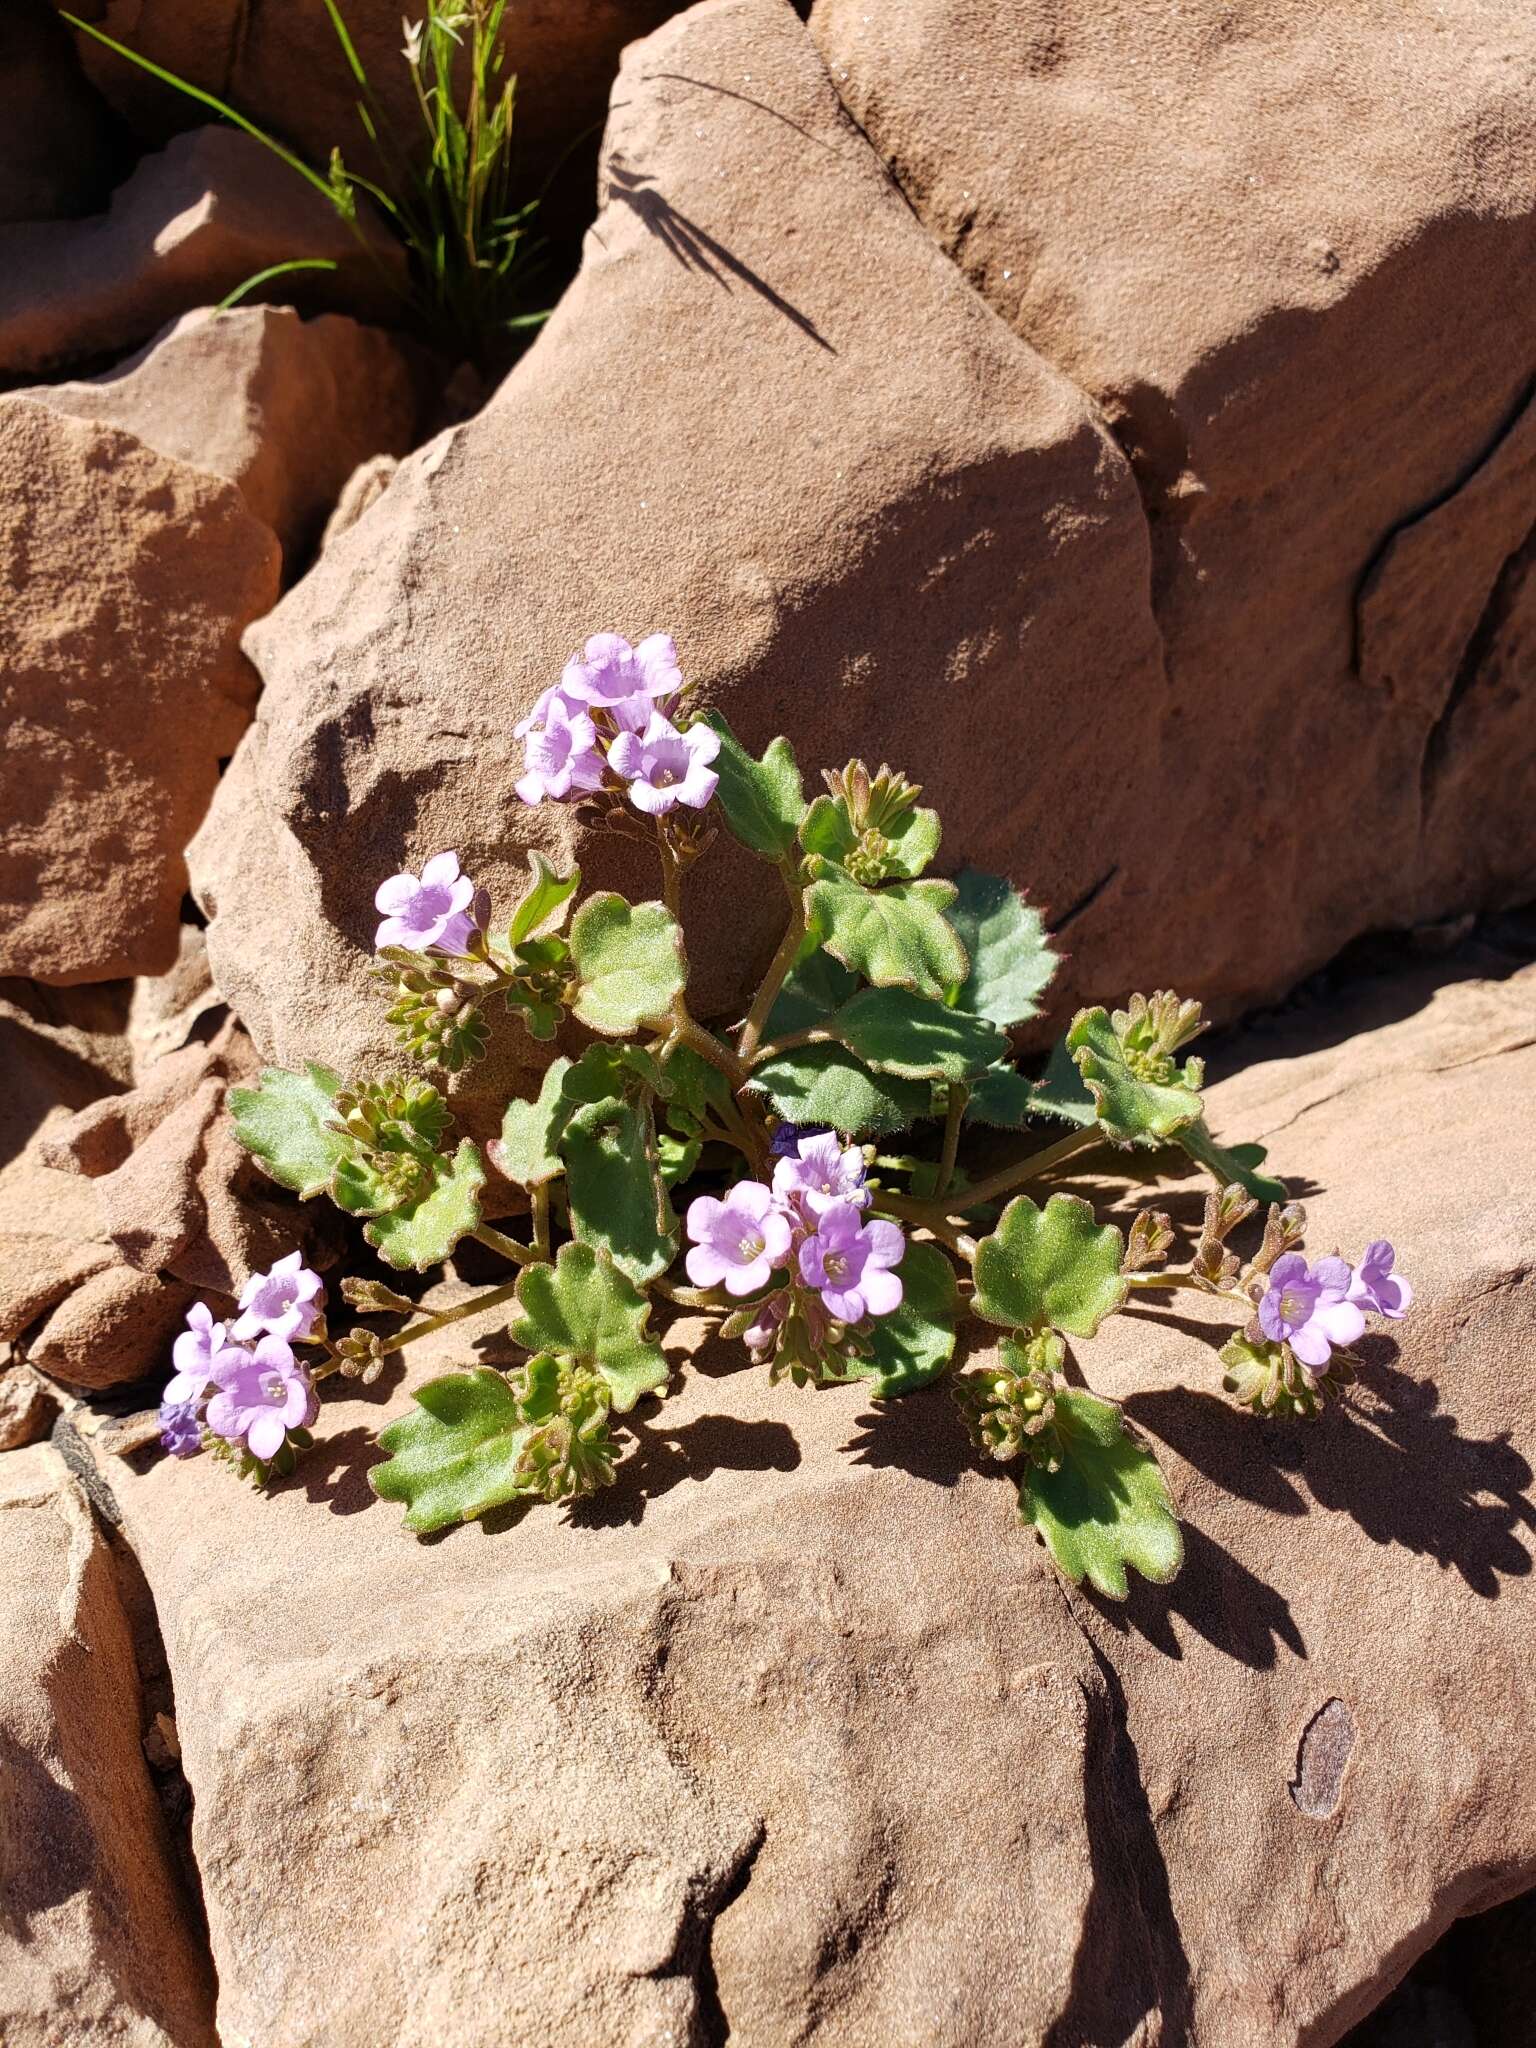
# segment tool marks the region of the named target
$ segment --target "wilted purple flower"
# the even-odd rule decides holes
[[[215,1357],[213,1374],[218,1390],[207,1404],[206,1425],[230,1443],[242,1443],[255,1458],[269,1462],[282,1448],[290,1430],[309,1426],[318,1411],[318,1402],[307,1369],[297,1361],[285,1340],[268,1334],[252,1349],[229,1345]]]
[[[1411,1284],[1393,1272],[1395,1257],[1394,1248],[1388,1240],[1376,1240],[1369,1245],[1359,1265],[1354,1270],[1347,1298],[1364,1310],[1400,1320],[1414,1298]]]
[[[225,1342],[226,1328],[224,1322],[215,1322],[208,1307],[199,1301],[189,1309],[186,1319],[188,1327],[173,1343],[173,1360],[176,1370],[164,1391],[163,1402],[170,1407],[198,1401],[206,1390],[212,1374],[212,1359]]]
[[[718,775],[708,766],[719,752],[720,738],[709,726],[695,725],[681,733],[660,713],[655,711],[642,734],[622,730],[609,746],[609,765],[630,784],[628,795],[637,808],[653,816],[663,815],[679,803],[699,810],[708,805],[718,785]]]
[[[189,1457],[202,1449],[200,1403],[195,1399],[171,1400],[162,1400],[159,1413],[162,1446],[167,1453],[178,1458]]]
[[[764,1184],[746,1179],[734,1185],[724,1201],[704,1195],[693,1200],[688,1210],[685,1227],[694,1247],[687,1253],[686,1270],[694,1284],[705,1288],[723,1285],[732,1296],[746,1296],[766,1284],[773,1268],[784,1261],[790,1250],[791,1228],[789,1220],[775,1208],[773,1192]]]
[[[829,1127],[814,1125],[799,1125],[784,1120],[776,1125],[770,1137],[770,1153],[776,1160],[795,1155],[802,1140],[824,1134]]]
[[[844,1202],[861,1209],[868,1206],[872,1195],[865,1183],[865,1165],[862,1147],[843,1147],[834,1132],[800,1139],[795,1155],[781,1158],[774,1169],[773,1192],[782,1201],[800,1200],[813,1215],[819,1215],[835,1203]]]
[[[433,948],[453,956],[465,953],[475,928],[470,909],[476,894],[473,881],[461,873],[456,852],[446,851],[428,859],[419,878],[405,871],[387,879],[376,892],[375,907],[384,914],[375,939],[376,950],[393,945],[421,953]]]
[[[324,1284],[318,1275],[302,1264],[302,1254],[298,1250],[277,1261],[268,1273],[252,1275],[239,1296],[240,1315],[230,1328],[230,1336],[243,1341],[265,1331],[290,1343],[306,1341],[323,1311]]]
[[[663,633],[652,634],[635,646],[616,633],[599,633],[588,638],[581,651],[567,661],[559,687],[564,695],[575,702],[612,707],[629,698],[664,699],[674,695],[683,684],[673,637]]]
[[[1328,1366],[1332,1347],[1351,1344],[1364,1332],[1365,1324],[1361,1309],[1348,1299],[1352,1276],[1348,1264],[1339,1257],[1323,1258],[1310,1268],[1303,1254],[1292,1251],[1276,1261],[1270,1273],[1268,1289],[1258,1305],[1258,1321],[1265,1336],[1275,1342],[1286,1341],[1308,1373],[1317,1373]]]
[[[573,793],[593,791],[602,785],[604,767],[593,722],[587,711],[569,706],[563,693],[546,693],[547,703],[542,724],[527,732],[524,743],[527,772],[515,784],[519,798],[532,806],[548,798],[560,801]]]
[[[826,1309],[838,1322],[857,1323],[867,1315],[880,1316],[894,1311],[903,1299],[903,1285],[892,1269],[900,1263],[906,1249],[903,1233],[895,1223],[877,1217],[864,1226],[858,1208],[845,1201],[832,1204],[818,1218],[816,1231],[799,1246],[799,1268],[802,1280],[818,1290]]]

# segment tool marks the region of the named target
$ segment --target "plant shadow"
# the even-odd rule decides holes
[[[616,1471],[614,1484],[573,1504],[566,1517],[573,1526],[596,1529],[639,1523],[648,1504],[685,1482],[705,1482],[719,1471],[758,1472],[796,1470],[802,1458],[795,1436],[785,1423],[770,1420],[750,1421],[710,1414],[670,1429],[634,1415],[624,1418],[626,1431],[634,1440]]]

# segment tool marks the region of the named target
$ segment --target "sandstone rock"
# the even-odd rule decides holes
[[[274,280],[257,293],[307,307],[337,307],[364,317],[388,317],[399,303],[390,281],[401,277],[403,260],[396,242],[365,221],[372,248],[365,249],[323,196],[251,138],[231,128],[208,126],[176,138],[162,152],[144,159],[115,192],[107,213],[65,226],[32,222],[0,228],[0,375],[10,380],[137,346],[188,309],[216,303],[263,269],[301,257],[331,260],[337,270],[296,272]]]
[[[21,1364],[0,1365],[0,1451],[12,1451],[35,1442],[46,1434],[57,1411],[56,1399],[44,1381],[28,1366]]]
[[[561,2042],[930,2043],[936,2048],[1159,2039],[1204,2048],[1327,2048],[1449,1923],[1536,1880],[1536,1731],[1529,1663],[1536,1404],[1525,1367],[1536,1300],[1525,1105],[1536,1082],[1536,971],[1489,960],[1487,979],[1379,981],[1344,1008],[1224,1049],[1242,1069],[1210,1091],[1214,1127],[1271,1145],[1271,1165],[1307,1191],[1315,1247],[1392,1233],[1419,1299],[1347,1400],[1312,1426],[1257,1422],[1223,1400],[1206,1308],[1118,1316],[1079,1362],[1159,1443],[1186,1528],[1184,1573],[1116,1608],[1064,1587],[1014,1521],[1011,1485],[974,1467],[942,1389],[872,1412],[857,1388],[796,1395],[674,1329],[682,1388],[635,1423],[641,1447],[612,1494],[563,1520],[546,1511],[419,1545],[366,1490],[367,1438],[408,1391],[327,1400],[319,1448],[291,1485],[262,1500],[209,1460],[109,1473],[158,1606],[176,1689],[226,2037],[336,2044]],[[498,1351],[495,1336],[442,1333],[412,1355],[409,1379]],[[1199,1212],[1189,1181],[1163,1191],[1181,1226]]]
[[[123,428],[165,456],[222,477],[238,487],[251,514],[276,531],[290,568],[307,558],[349,478],[366,457],[404,454],[413,439],[418,405],[413,379],[398,345],[384,333],[335,314],[305,322],[291,307],[237,307],[222,313],[202,309],[184,315],[139,354],[101,377],[34,388],[25,394],[76,417]]]
[[[1002,317],[1099,405],[1137,472],[1153,545],[1152,595],[1167,660],[1159,739],[1138,765],[1140,838],[1103,845],[1118,871],[1093,914],[1119,932],[1127,984],[1153,975],[1246,1004],[1283,988],[1362,930],[1529,898],[1536,883],[1536,667],[1535,494],[1528,337],[1536,316],[1536,16],[1520,6],[1455,11],[1383,0],[1342,9],[1284,0],[1234,7],[1208,0],[1174,10],[1088,0],[995,7],[969,0],[816,0],[810,25],[844,100],[935,237]],[[1136,929],[1155,937],[1161,964],[1145,967]]]
[[[85,78],[67,32],[46,0],[8,0],[0,22],[0,222],[44,220],[89,213],[103,205],[118,170],[120,139],[106,103]]]
[[[321,546],[328,547],[353,525],[383,494],[400,465],[394,457],[383,455],[373,457],[358,467],[344,486],[323,532]]]
[[[52,2048],[63,2039],[122,2043],[124,2048],[202,2048],[212,2043],[210,1978],[173,1872],[165,1833],[140,1746],[138,1673],[107,1550],[95,1531],[85,1496],[53,1447],[37,1446],[0,1456],[0,1860],[4,1902],[0,1917],[0,2032],[10,2048]]]
[[[381,1004],[367,977],[377,880],[447,845],[506,901],[527,875],[520,842],[570,850],[569,819],[518,806],[516,721],[588,631],[676,629],[685,671],[758,745],[788,727],[812,773],[859,750],[910,768],[953,821],[954,861],[1020,869],[1060,913],[1090,893],[1146,826],[1135,784],[1163,711],[1144,522],[1128,466],[1079,394],[995,318],[923,232],[844,113],[804,30],[784,0],[727,0],[692,11],[628,54],[607,138],[606,205],[588,240],[585,267],[542,336],[487,409],[407,459],[381,497],[248,640],[266,694],[191,855],[216,979],[266,1054],[347,1064],[390,1053]],[[696,995],[704,1010],[730,1008],[773,952],[783,915],[759,865],[724,846],[686,890]],[[626,841],[579,845],[588,879],[656,891],[654,867]],[[1120,975],[1087,926],[1073,933],[1075,989]]]
[[[250,516],[234,487],[163,456],[119,429],[66,418],[29,398],[0,398],[0,544],[13,597],[0,621],[0,716],[7,734],[0,784],[7,834],[0,860],[0,963],[7,972],[63,983],[161,971],[175,960],[186,877],[183,850],[250,713],[257,682],[239,650],[239,634],[276,596],[279,551],[271,531]]]

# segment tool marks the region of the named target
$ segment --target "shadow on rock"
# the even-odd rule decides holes
[[[1215,1649],[1258,1671],[1274,1667],[1282,1644],[1300,1659],[1307,1655],[1305,1642],[1284,1596],[1191,1523],[1183,1523],[1185,1554],[1182,1568],[1171,1584],[1155,1585],[1132,1572],[1124,1603],[1102,1599],[1086,1584],[1081,1590],[1109,1626],[1122,1636],[1134,1629],[1158,1650],[1173,1660],[1182,1660],[1183,1650],[1172,1621],[1175,1615]]]
[[[846,1448],[853,1462],[877,1469],[899,1468],[922,1480],[947,1488],[955,1486],[964,1471],[988,1464],[973,1449],[946,1387],[941,1384],[888,1402],[872,1414],[858,1418],[858,1431]],[[1004,1476],[1003,1467],[992,1468]]]
[[[703,1482],[721,1470],[749,1472],[792,1472],[801,1462],[801,1451],[789,1426],[777,1421],[748,1421],[722,1416],[705,1416],[671,1430],[625,1417],[625,1426],[636,1440],[618,1468],[613,1486],[573,1504],[568,1517],[574,1527],[603,1528],[641,1521],[647,1503],[688,1481]]]
[[[343,1516],[359,1513],[377,1503],[366,1474],[386,1457],[369,1426],[360,1423],[316,1444],[300,1463],[290,1484],[302,1487],[309,1502],[328,1506],[332,1514]]]

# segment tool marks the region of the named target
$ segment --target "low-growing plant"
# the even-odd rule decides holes
[[[399,287],[392,271],[381,267],[381,283],[401,295],[401,320],[454,358],[467,358],[485,370],[503,367],[511,339],[541,325],[548,312],[528,307],[527,294],[535,272],[531,226],[539,198],[517,199],[513,186],[514,78],[504,74],[501,35],[507,0],[427,0],[421,21],[403,20],[403,61],[408,65],[422,127],[414,139],[398,136],[368,77],[337,0],[322,0],[339,48],[359,93],[356,115],[381,175],[377,180],[348,165],[337,145],[324,168],[314,165],[228,102],[168,70],[67,11],[63,19],[114,52],[247,132],[326,197],[371,260],[378,252],[358,213],[360,200],[371,201],[406,254],[406,283]],[[292,271],[337,269],[331,258],[297,258],[260,270],[221,302],[227,308],[261,286]]]
[[[788,739],[750,754],[716,711],[692,711],[671,638],[591,637],[523,721],[525,804],[569,803],[595,825],[647,840],[660,863],[660,899],[632,903],[530,854],[528,887],[503,922],[450,851],[378,887],[377,974],[407,1060],[452,1075],[485,1053],[492,1012],[509,1009],[535,1041],[562,1040],[535,1098],[509,1101],[489,1153],[460,1137],[440,1088],[411,1071],[355,1081],[314,1063],[230,1094],[238,1136],[271,1176],[305,1199],[326,1192],[394,1270],[426,1273],[469,1237],[506,1259],[516,1276],[433,1314],[373,1277],[342,1280],[342,1298],[367,1321],[332,1339],[318,1279],[293,1255],[248,1284],[228,1328],[194,1308],[162,1411],[165,1447],[180,1456],[208,1446],[259,1480],[292,1469],[327,1375],[373,1380],[390,1354],[455,1321],[503,1307],[520,1366],[452,1372],[414,1389],[414,1411],[384,1428],[372,1486],[425,1533],[514,1501],[571,1501],[609,1484],[625,1447],[619,1419],[671,1377],[651,1322],[654,1300],[706,1316],[774,1380],[816,1387],[853,1382],[884,1403],[948,1377],[963,1421],[986,1458],[1019,1467],[1019,1506],[1066,1575],[1123,1598],[1129,1567],[1163,1581],[1180,1566],[1180,1529],[1157,1461],[1114,1403],[1066,1379],[1067,1351],[1129,1305],[1175,1288],[1206,1293],[1235,1319],[1220,1356],[1231,1397],[1260,1412],[1306,1418],[1351,1377],[1367,1314],[1401,1317],[1411,1297],[1383,1241],[1358,1262],[1302,1255],[1303,1213],[1262,1170],[1262,1148],[1220,1146],[1202,1117],[1199,1005],[1168,992],[1077,1012],[1039,1080],[1019,1070],[1008,1033],[1038,1015],[1057,963],[1040,913],[1005,879],[971,870],[935,877],[940,821],[903,774],[851,760],[809,801]],[[721,823],[781,878],[785,932],[743,1018],[719,1032],[691,1011],[679,885]],[[1212,1177],[1198,1242],[1177,1268],[1168,1216],[1146,1208],[1123,1233],[1075,1193],[1047,1188],[1087,1158],[1179,1146]],[[969,1179],[960,1147],[978,1129],[1060,1132],[1000,1169]],[[525,1237],[487,1223],[482,1200],[491,1168],[524,1197]],[[1235,1230],[1266,1203],[1262,1240],[1246,1260],[1229,1246]]]

